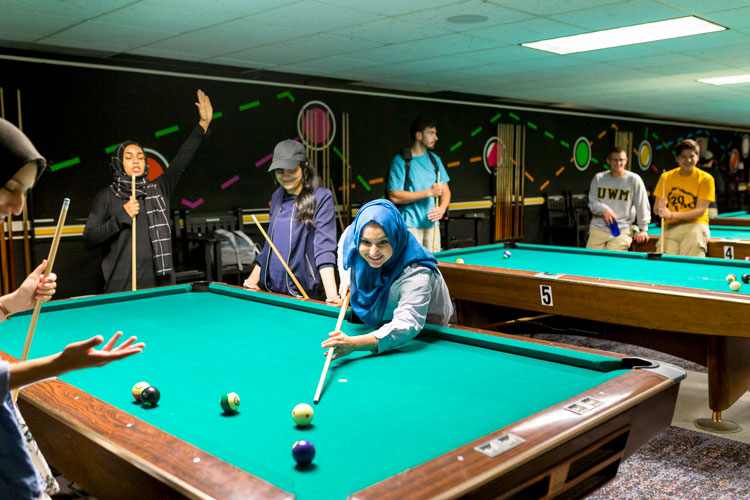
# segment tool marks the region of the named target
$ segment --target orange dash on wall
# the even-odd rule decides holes
[[[530,180],[528,181],[534,182],[534,179],[529,172],[525,172],[525,176]]]
[[[548,181],[544,181],[546,182],[544,183],[540,186],[540,191],[545,189],[548,185],[549,184],[549,180]]]
[[[556,171],[555,175],[558,176],[566,169],[564,168],[566,167],[562,166]]]
[[[451,162],[446,165],[446,167],[450,168],[453,167],[458,166],[460,165],[460,161],[454,161],[456,162]]]

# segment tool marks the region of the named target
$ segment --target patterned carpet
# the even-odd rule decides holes
[[[677,427],[670,426],[621,464],[615,479],[588,497],[587,500],[740,500],[750,498],[750,445]]]

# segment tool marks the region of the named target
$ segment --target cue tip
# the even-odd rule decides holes
[[[68,198],[64,198],[63,203],[63,209],[68,209],[70,204],[70,199]]]

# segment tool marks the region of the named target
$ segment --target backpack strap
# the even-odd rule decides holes
[[[435,171],[436,179],[437,179],[439,171],[439,167],[438,166],[437,161],[433,153],[429,150],[427,150],[427,154],[430,160],[434,167]]]
[[[404,147],[401,151],[401,156],[404,162],[405,167],[404,168],[404,186],[403,190],[407,192],[407,186],[409,182],[410,169],[410,165],[412,158],[411,147]]]

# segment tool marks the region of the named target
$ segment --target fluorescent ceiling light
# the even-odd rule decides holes
[[[635,44],[694,35],[725,30],[725,27],[692,16],[594,32],[522,44],[523,46],[559,54],[567,54]]]
[[[736,75],[723,77],[708,78],[702,79],[698,79],[699,82],[714,85],[726,85],[735,84],[750,83],[750,74],[744,74],[740,75]]]

